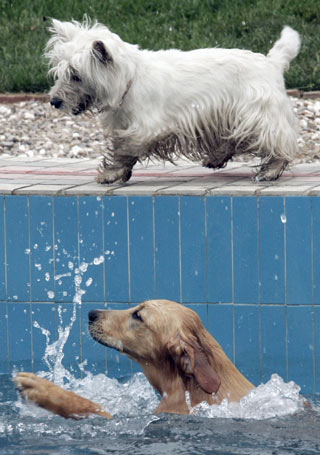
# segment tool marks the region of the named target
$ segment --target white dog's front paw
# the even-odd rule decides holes
[[[110,166],[109,168],[102,167],[98,169],[98,174],[96,178],[96,182],[103,184],[109,184],[117,182],[123,182],[123,183],[129,180],[132,174],[132,169],[130,168],[114,168]]]

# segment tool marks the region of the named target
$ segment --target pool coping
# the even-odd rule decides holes
[[[199,196],[212,195],[265,196],[292,195],[315,196],[320,195],[320,163],[305,163],[290,165],[277,182],[255,182],[254,175],[258,161],[240,162],[230,162],[225,168],[213,171],[186,160],[179,160],[175,165],[171,163],[145,163],[136,165],[131,178],[128,182],[108,185],[102,185],[95,182],[100,159],[86,159],[45,158],[41,157],[25,158],[7,156],[0,158],[0,193],[4,195],[53,195],[57,196],[86,195],[139,195],[143,196],[168,195],[190,195]]]

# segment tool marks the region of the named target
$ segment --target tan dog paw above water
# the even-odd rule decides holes
[[[112,416],[106,412],[102,411],[101,406],[70,391],[66,391],[53,383],[43,378],[38,377],[32,373],[26,373],[22,372],[17,374],[14,379],[14,383],[22,397],[47,410],[66,418],[79,418],[94,414],[105,417],[109,419]]]

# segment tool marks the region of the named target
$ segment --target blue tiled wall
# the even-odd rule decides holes
[[[122,196],[100,197],[0,196],[0,373],[9,373],[13,368],[38,371],[47,367],[43,360],[46,339],[34,322],[49,331],[51,343],[57,338],[61,315],[64,327],[69,323],[72,313],[76,279],[82,291],[82,305],[77,307],[77,316],[64,349],[64,365],[69,368],[87,360],[87,370],[106,371],[112,376],[127,375],[138,368],[123,356],[94,343],[87,333],[87,312],[94,308],[124,308],[149,298],[167,298],[186,304],[199,314],[205,326],[221,344],[227,354],[247,377],[256,384],[267,381],[275,371],[286,380],[295,380],[305,392],[320,392],[320,199],[316,197],[147,196],[131,197]]]

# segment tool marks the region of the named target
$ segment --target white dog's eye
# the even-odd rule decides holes
[[[140,311],[136,311],[132,313],[132,318],[141,322],[143,322],[143,320],[140,313],[138,312]]]
[[[71,80],[74,82],[81,82],[81,78],[76,74],[74,74],[71,76]]]

